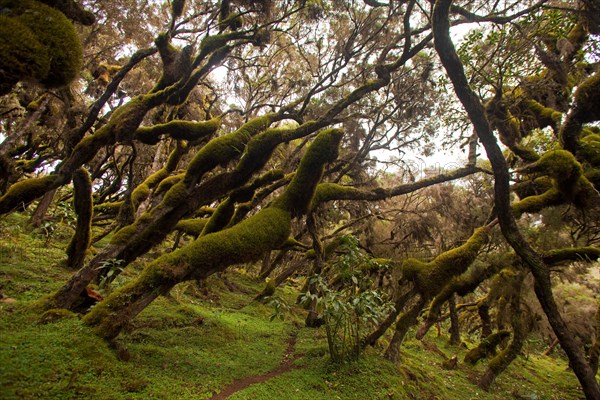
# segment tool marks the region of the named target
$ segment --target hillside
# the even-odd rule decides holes
[[[54,224],[52,232],[27,228],[25,215],[14,214],[0,220],[0,292],[3,296],[0,306],[0,383],[2,399],[217,399],[231,393],[230,399],[576,399],[584,398],[576,379],[562,358],[541,356],[542,349],[532,340],[528,343],[525,352],[499,378],[490,392],[484,392],[471,382],[484,370],[484,362],[473,368],[462,363],[466,348],[475,345],[450,346],[443,330],[439,336],[434,328],[423,341],[414,340],[414,333],[403,346],[401,364],[397,366],[382,359],[379,348],[368,349],[358,362],[337,365],[330,363],[324,329],[303,328],[304,311],[295,307],[283,313],[285,318],[270,320],[275,308],[252,300],[264,286],[249,271],[240,268],[229,271],[224,275],[211,277],[201,289],[194,281],[178,285],[171,292],[169,297],[161,297],[136,318],[132,326],[111,346],[94,335],[74,314],[50,312],[41,317],[36,308],[39,299],[59,287],[72,273],[57,265],[64,257],[61,249],[69,236],[69,228],[59,223]],[[293,305],[298,290],[289,286],[275,294]],[[121,284],[142,267],[147,260],[139,260],[134,270],[126,272],[115,284]],[[442,363],[456,354],[460,363],[452,370],[443,369]]]

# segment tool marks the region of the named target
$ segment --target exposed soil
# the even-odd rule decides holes
[[[294,354],[296,342],[296,333],[293,333],[288,340],[288,345],[281,362],[279,366],[272,370],[261,375],[251,376],[236,380],[226,387],[220,392],[212,396],[209,400],[225,400],[235,393],[242,390],[251,385],[262,383],[275,377],[298,367],[292,363],[302,355],[300,354]]]

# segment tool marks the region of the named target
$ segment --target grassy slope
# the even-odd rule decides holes
[[[564,360],[530,355],[527,359],[520,358],[500,377],[490,393],[483,392],[470,382],[483,372],[484,364],[474,370],[459,363],[457,370],[447,371],[441,368],[442,356],[425,349],[421,342],[410,340],[404,345],[402,366],[395,366],[383,360],[376,349],[370,349],[358,363],[335,366],[328,363],[325,336],[322,330],[299,328],[302,315],[289,316],[285,321],[268,322],[272,309],[250,301],[261,287],[247,276],[237,272],[226,274],[238,289],[233,291],[216,278],[209,280],[208,293],[203,293],[192,283],[181,284],[172,291],[172,298],[160,298],[136,319],[132,328],[120,338],[120,344],[127,349],[131,357],[128,362],[118,361],[114,350],[97,338],[73,315],[55,322],[42,323],[34,310],[35,301],[59,286],[71,273],[55,266],[64,257],[60,249],[68,238],[68,230],[59,232],[48,242],[40,232],[23,229],[24,217],[14,215],[0,220],[0,293],[15,299],[16,303],[0,303],[0,399],[46,398],[51,399],[206,399],[237,378],[265,373],[279,364],[291,333],[298,332],[296,352],[304,354],[296,362],[298,368],[261,384],[251,386],[233,395],[232,399],[504,399],[577,399],[583,397],[574,376],[568,371]],[[462,361],[465,349],[447,346],[445,338],[431,336],[426,339],[450,357],[456,353]],[[288,288],[283,295],[292,298],[294,293]]]

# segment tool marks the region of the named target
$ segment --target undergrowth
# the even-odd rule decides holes
[[[447,337],[433,332],[422,342],[410,338],[403,344],[401,365],[394,365],[381,358],[385,337],[379,348],[368,348],[357,362],[330,363],[325,329],[303,328],[304,311],[293,305],[298,292],[289,286],[276,290],[292,306],[283,319],[272,319],[273,308],[251,300],[264,288],[246,269],[235,269],[201,283],[187,282],[176,286],[167,297],[161,297],[139,315],[120,337],[116,346],[99,339],[74,314],[64,313],[55,318],[41,319],[35,303],[62,285],[72,272],[61,267],[70,228],[58,227],[53,232],[65,231],[60,235],[47,237],[42,231],[28,228],[26,216],[13,214],[0,220],[0,292],[3,296],[0,306],[0,399],[208,399],[236,380],[265,373],[280,365],[292,334],[296,336],[294,369],[236,392],[230,399],[295,399],[300,400],[351,399],[576,399],[583,398],[579,385],[563,359],[539,356],[537,352],[520,357],[498,379],[491,392],[484,392],[473,383],[485,368],[485,362],[473,367],[461,363],[467,348],[449,345]],[[122,281],[130,279],[149,261],[142,258],[123,272]],[[455,355],[460,359],[456,369],[447,370],[442,367],[443,361]]]

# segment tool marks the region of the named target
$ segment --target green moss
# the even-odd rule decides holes
[[[361,191],[354,187],[341,185],[333,183],[321,183],[317,186],[315,195],[312,202],[311,209],[315,208],[320,204],[329,201],[337,199],[351,199],[355,195]]]
[[[598,260],[600,257],[600,248],[589,246],[590,247],[572,248],[554,249],[544,253],[543,258],[544,262],[550,265],[564,261],[589,261]]]
[[[144,181],[133,190],[131,197],[132,205],[136,210],[142,202],[147,199],[151,192],[149,185]]]
[[[503,330],[501,331],[495,332],[483,339],[480,344],[476,347],[472,349],[465,355],[464,360],[467,363],[474,365],[480,360],[495,354],[497,346],[503,341],[509,338],[511,334],[509,331]]]
[[[184,201],[188,193],[187,186],[184,181],[180,181],[173,185],[166,193],[161,203],[166,207],[175,207],[180,204]]]
[[[38,41],[35,35],[31,30],[16,19],[11,17],[0,16],[0,53],[2,56],[0,59],[0,76],[2,84],[2,90],[0,94],[8,93],[14,84],[24,79],[29,78],[40,80],[47,76],[50,68],[50,62],[47,49]]]
[[[474,231],[472,235],[463,245],[440,254],[430,262],[426,263],[415,259],[407,259],[402,265],[402,270],[405,277],[414,282],[418,290],[424,295],[429,298],[437,295],[444,286],[453,278],[465,272],[468,268],[475,260],[480,249],[488,242],[489,227],[480,227]]]
[[[583,167],[569,151],[563,150],[553,150],[546,153],[537,161],[520,170],[524,173],[533,173],[546,175],[552,179],[552,188],[540,195],[527,197],[511,206],[516,216],[520,216],[523,212],[538,212],[544,208],[561,204],[567,202],[571,202],[577,206],[582,207],[586,207],[593,199],[598,197],[597,193],[590,182],[583,174]]]
[[[33,78],[50,87],[57,87],[65,85],[72,81],[79,73],[82,63],[82,48],[76,30],[68,19],[60,12],[39,2],[30,0],[20,1],[3,1],[6,17],[2,17],[0,24],[2,31],[0,42],[3,57],[1,69],[13,80],[17,79]]]
[[[582,159],[589,164],[594,167],[600,167],[600,134],[596,133],[590,133],[582,137],[580,141],[580,148],[577,154]]]
[[[44,312],[39,318],[38,322],[41,324],[47,324],[56,322],[61,320],[68,319],[73,319],[77,318],[77,314],[65,309],[59,308],[61,309],[50,309]]]
[[[197,237],[201,234],[205,227],[207,223],[208,219],[206,218],[196,218],[190,219],[180,220],[176,225],[174,229],[181,231],[189,235]]]
[[[99,213],[114,214],[116,215],[123,204],[123,201],[118,201],[116,202],[107,202],[100,204],[94,205],[93,209],[94,213]]]
[[[164,124],[159,124],[148,127],[139,127],[135,133],[135,138],[147,144],[156,144],[160,140],[160,136],[166,134],[177,140],[186,140],[193,141],[214,134],[219,128],[221,124],[220,118],[214,118],[207,121],[199,122],[180,120],[171,121]]]
[[[82,48],[76,30],[70,21],[60,12],[42,3],[31,0],[24,0],[19,2],[8,1],[11,14],[22,24],[31,30],[40,44],[45,48],[49,57],[49,69],[47,74],[38,80],[44,84],[51,87],[63,86],[73,80],[79,73],[82,63]]]
[[[324,165],[336,159],[338,154],[338,146],[343,136],[343,130],[335,128],[322,131],[311,144],[302,159],[294,177],[281,197],[279,197],[272,205],[285,209],[290,210],[295,217],[306,212],[313,199],[316,187],[322,176]]]
[[[592,122],[600,120],[600,72],[596,72],[590,77],[581,83],[579,85],[574,94],[576,119],[581,123]]]
[[[214,232],[218,231],[222,229],[229,224],[234,214],[235,210],[235,203],[231,198],[227,198],[219,204],[219,205],[206,224],[202,232],[202,236]]]
[[[245,146],[252,137],[269,126],[271,120],[269,115],[252,119],[237,130],[231,133],[213,139],[200,150],[192,160],[188,166],[186,175],[183,181],[187,184],[198,180],[208,171],[219,165],[223,165],[244,151]]]
[[[27,204],[47,192],[49,187],[53,187],[60,178],[58,175],[47,175],[39,178],[33,178],[17,182],[11,186],[7,192],[0,198],[0,213],[6,213],[24,204]]]
[[[158,186],[155,191],[156,194],[160,194],[165,192],[167,191],[173,186],[179,182],[184,178],[185,174],[186,173],[180,173],[182,174],[173,175],[162,180]]]
[[[562,113],[555,110],[551,108],[543,106],[542,104],[534,100],[529,99],[524,102],[527,108],[534,116],[537,122],[539,128],[543,128],[549,126],[555,129],[559,126],[562,118]]]
[[[233,264],[256,261],[267,251],[278,248],[284,244],[290,233],[291,217],[288,211],[270,206],[244,221],[228,229],[202,236],[187,246],[162,256],[150,264],[141,274],[138,279],[115,291],[103,301],[95,306],[84,318],[84,322],[93,326],[98,335],[108,338],[115,337],[136,313],[132,314],[137,307],[137,302],[145,302],[145,298],[153,298],[164,288],[170,289],[174,284],[186,280],[204,278]]]
[[[232,33],[227,33],[209,36],[205,37],[202,41],[200,45],[201,53],[205,55],[214,51],[226,45],[230,41],[239,37],[240,35],[234,32],[230,32]]]

